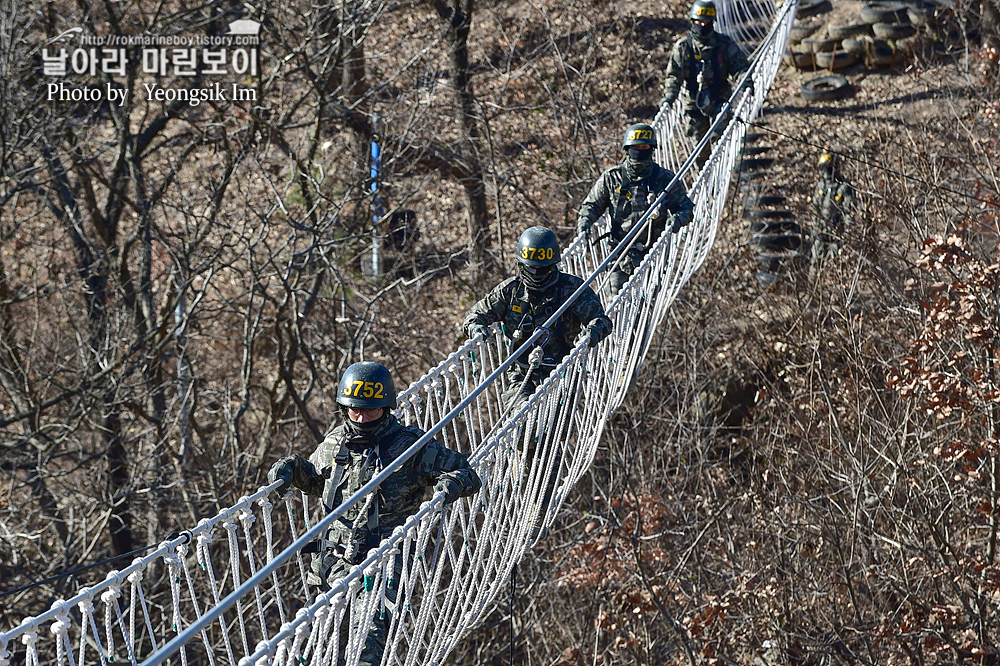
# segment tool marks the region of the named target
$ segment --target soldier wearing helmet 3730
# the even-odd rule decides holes
[[[625,156],[620,164],[604,172],[598,179],[581,205],[578,214],[578,232],[591,237],[592,226],[606,210],[610,214],[611,227],[607,237],[615,247],[629,232],[674,177],[673,172],[660,166],[653,161],[653,151],[657,144],[655,131],[647,124],[634,124],[627,128],[622,145]],[[648,249],[666,228],[669,216],[671,231],[675,233],[692,221],[694,206],[679,180],[668,193],[661,205],[651,213],[650,223],[645,233],[640,232],[628,256],[616,264],[617,268],[612,271],[609,285],[610,295],[616,294],[626,282]]]
[[[545,227],[537,226],[525,230],[520,236],[516,250],[517,274],[501,282],[471,309],[462,326],[469,339],[485,333],[490,324],[499,323],[504,334],[517,347],[562,306],[583,282],[580,278],[559,271],[560,247],[554,233]],[[510,386],[501,398],[506,405],[519,393],[524,398],[530,396],[541,382],[571,349],[578,336],[583,336],[592,348],[611,333],[612,325],[595,293],[587,288],[550,329],[550,335],[544,343],[541,365],[529,373],[527,353],[519,357],[509,372]]]
[[[379,363],[359,362],[350,366],[340,380],[337,397],[344,419],[342,424],[332,428],[308,460],[298,455],[282,458],[271,467],[268,482],[282,481],[277,491],[281,496],[293,486],[309,495],[321,497],[325,512],[332,511],[396,459],[424,434],[419,428],[403,426],[390,410],[396,407],[396,394],[392,378],[387,368]],[[433,440],[386,479],[368,501],[356,504],[327,530],[323,537],[305,552],[316,552],[306,581],[324,591],[349,572],[351,567],[362,562],[370,549],[375,547],[418,510],[427,488],[444,493],[446,504],[477,492],[482,483],[464,455]],[[359,664],[373,666],[381,662],[390,614],[377,612],[368,631]],[[396,573],[387,583],[386,596],[393,604],[397,597],[402,560],[396,557]],[[351,622],[343,622],[342,633],[362,631],[365,619],[353,612]]]
[[[717,14],[715,4],[710,0],[695,0],[689,14],[691,26],[690,32],[675,42],[666,71],[662,104],[672,105],[680,94],[684,116],[686,133],[693,142],[700,141],[732,93],[729,78],[739,81],[750,66],[745,54],[729,36],[714,30]],[[710,145],[698,157],[699,165],[704,164],[710,152]],[[711,140],[716,141],[725,127],[719,127]],[[752,79],[747,84],[752,90]]]

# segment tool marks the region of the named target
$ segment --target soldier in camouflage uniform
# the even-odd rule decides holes
[[[554,233],[541,226],[527,229],[520,236],[516,253],[518,265],[517,275],[501,282],[484,298],[472,307],[463,324],[463,328],[469,339],[485,333],[490,323],[499,322],[502,330],[516,348],[525,340],[561,306],[583,282],[580,278],[559,271],[560,249]],[[592,348],[611,333],[612,325],[596,295],[588,288],[551,328],[549,337],[543,346],[541,366],[529,372],[527,352],[517,359],[508,372],[511,384],[501,397],[506,406],[519,395],[518,401],[527,399],[550,372],[571,349],[578,335],[584,336]]]
[[[814,226],[810,260],[810,277],[815,279],[826,260],[837,255],[841,246],[841,238],[845,228],[851,224],[850,207],[853,201],[854,192],[852,185],[838,172],[836,157],[830,153],[823,153],[820,157],[817,165],[821,171],[821,177],[815,188],[812,201]]]
[[[391,374],[382,364],[362,361],[349,367],[340,381],[337,400],[344,414],[344,422],[330,430],[323,441],[307,460],[297,455],[280,459],[268,473],[269,482],[283,481],[277,492],[282,495],[293,486],[309,495],[321,497],[326,512],[332,511],[400,455],[425,433],[419,429],[405,426],[389,411],[396,406],[396,395]],[[356,504],[327,530],[324,537],[306,552],[315,552],[307,582],[325,592],[366,558],[366,554],[418,510],[427,489],[433,486],[435,493],[444,491],[446,504],[475,493],[481,488],[481,481],[463,454],[449,449],[436,441],[432,441],[384,481],[367,502]],[[342,625],[341,651],[343,655],[348,629],[355,632],[368,629],[359,664],[373,666],[380,663],[384,650],[390,618],[388,612],[375,616],[370,624],[356,613]],[[402,562],[397,556],[394,576],[386,584],[386,597],[391,604],[396,602]]]
[[[621,164],[604,172],[598,179],[581,205],[578,214],[578,232],[584,234],[590,239],[592,226],[605,211],[609,211],[611,227],[608,237],[612,247],[616,246],[627,234],[674,177],[674,173],[653,162],[653,150],[658,143],[653,128],[645,124],[636,124],[627,128],[622,147],[626,154]],[[612,296],[620,290],[648,250],[666,228],[670,214],[671,231],[675,233],[691,222],[694,206],[679,181],[668,193],[660,208],[652,212],[646,234],[640,232],[627,257],[616,263],[616,268],[612,270],[607,294]]]
[[[662,104],[673,105],[676,99],[681,96],[686,134],[694,144],[700,141],[733,92],[728,78],[739,81],[750,66],[745,54],[729,36],[715,31],[716,8],[712,0],[695,0],[690,12],[691,31],[674,43],[666,71]],[[698,167],[702,166],[710,154],[712,145],[721,135],[724,123],[718,129],[697,159]],[[752,80],[748,80],[748,85],[752,91]]]

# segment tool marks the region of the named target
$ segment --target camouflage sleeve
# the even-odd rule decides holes
[[[664,90],[661,102],[661,106],[665,103],[672,104],[677,98],[684,78],[683,65],[683,55],[682,51],[684,38],[677,41],[672,49],[665,73],[664,84]]]
[[[853,223],[851,212],[854,196],[853,186],[849,183],[843,182],[838,189],[836,198],[836,202],[840,210],[845,225],[849,226]]]
[[[815,215],[820,216],[822,215],[822,207],[824,184],[824,180],[820,179],[815,186],[813,191],[813,195],[811,203],[812,211]]]
[[[578,214],[578,229],[589,228],[601,215],[610,205],[610,189],[607,183],[607,176],[608,172],[604,172],[597,180],[580,206]]]
[[[584,290],[572,307],[573,313],[578,317],[594,344],[606,338],[612,331],[613,326],[611,320],[607,317],[600,301],[591,288]]]
[[[668,210],[676,216],[682,217],[686,220],[685,224],[693,219],[694,207],[693,201],[688,197],[682,183],[679,179],[669,191],[665,202]]]
[[[311,496],[321,496],[323,492],[325,484],[325,477],[318,472],[314,464],[298,454],[294,455],[292,485]]]
[[[447,479],[457,483],[461,489],[460,497],[468,496],[478,492],[482,485],[481,479],[469,463],[465,455],[446,447],[437,441],[433,440],[426,445],[418,463],[418,471],[424,478],[427,485],[431,485],[442,480]]]
[[[745,54],[735,42],[730,38],[727,47],[727,61],[729,64],[729,68],[734,81],[738,82],[749,68],[750,64]]]
[[[505,314],[506,300],[504,293],[504,287],[509,283],[505,281],[499,284],[482,299],[472,306],[463,323],[463,330],[466,336],[473,337],[471,330],[473,326],[487,326],[492,323],[502,320]]]

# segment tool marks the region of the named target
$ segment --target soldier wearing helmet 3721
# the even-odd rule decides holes
[[[521,233],[516,250],[517,274],[501,282],[471,309],[463,324],[464,331],[470,339],[487,332],[488,325],[499,322],[503,332],[516,347],[549,318],[576,290],[583,282],[580,278],[559,271],[560,249],[554,233],[545,227],[535,226]],[[543,346],[543,357],[540,367],[529,372],[527,353],[518,358],[507,375],[512,383],[502,398],[506,405],[520,392],[522,397],[530,396],[538,385],[571,349],[577,336],[583,335],[592,348],[611,333],[612,325],[596,295],[587,288],[550,329],[550,334]]]
[[[653,160],[653,150],[657,144],[655,132],[648,124],[636,124],[627,128],[622,145],[625,156],[621,164],[604,172],[598,179],[581,205],[578,214],[578,231],[590,238],[592,226],[606,210],[610,213],[611,226],[608,236],[612,245],[617,245],[627,234],[675,176],[673,172],[658,165]],[[675,233],[691,222],[694,206],[679,180],[668,193],[661,205],[651,213],[650,223],[646,233],[640,232],[627,258],[616,264],[617,268],[612,271],[609,286],[611,296],[619,291],[651,245],[665,230],[669,215],[671,231]]]
[[[699,142],[732,93],[729,77],[738,82],[751,65],[742,50],[729,36],[715,31],[714,27],[717,16],[715,4],[710,0],[695,0],[689,14],[691,30],[674,44],[666,71],[662,104],[672,105],[680,94],[684,116],[686,133],[694,143]],[[710,152],[710,145],[698,157],[699,165],[704,164]],[[724,127],[719,127],[711,140],[718,140]],[[752,79],[747,84],[752,90]]]
[[[385,366],[370,361],[350,365],[340,380],[337,397],[344,419],[342,424],[332,428],[308,460],[298,455],[282,458],[271,467],[268,482],[282,481],[277,491],[281,496],[293,486],[310,495],[321,497],[325,511],[330,512],[364,485],[378,472],[397,458],[424,434],[419,428],[405,426],[389,411],[396,407],[396,394],[392,377]],[[327,530],[323,538],[307,551],[316,553],[307,581],[325,591],[365,558],[370,548],[375,547],[418,510],[427,487],[445,493],[446,504],[477,492],[482,483],[464,455],[433,440],[385,480],[368,501],[356,504]],[[390,613],[376,613],[358,664],[370,666],[380,663],[385,644]],[[402,559],[396,557],[396,573],[387,583],[386,596],[390,602],[396,602]],[[343,622],[343,633],[360,631],[366,619],[353,612],[351,622]],[[346,640],[340,642],[343,651]]]

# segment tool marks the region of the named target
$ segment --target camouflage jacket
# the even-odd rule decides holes
[[[826,227],[826,231],[835,231],[840,229],[842,225],[851,223],[850,208],[854,194],[853,187],[838,173],[828,173],[824,174],[815,187],[812,202],[813,210],[822,225]]]
[[[654,164],[649,175],[639,180],[631,180],[627,174],[626,158],[621,164],[606,171],[600,176],[581,205],[578,214],[578,230],[587,229],[598,220],[605,210],[609,211],[611,219],[611,235],[614,241],[620,241],[649,208],[648,194],[658,195],[674,177],[674,172]],[[659,238],[666,226],[668,213],[685,215],[687,224],[693,214],[694,206],[678,180],[665,199],[664,206],[667,210],[662,211],[658,219],[652,221],[652,240]],[[646,233],[642,232],[637,240],[641,245],[647,242]]]
[[[386,467],[424,434],[420,429],[403,425],[391,413],[385,424],[371,436],[358,435],[343,424],[332,428],[308,460],[295,455],[292,484],[309,495],[322,497],[326,512],[338,506],[371,479],[377,471]],[[377,546],[379,542],[418,510],[427,488],[446,478],[457,482],[461,489],[461,496],[472,495],[481,488],[481,480],[462,454],[432,440],[418,453],[408,460],[379,486],[377,493],[377,529],[375,534],[368,533],[364,539],[363,550]],[[329,528],[324,539],[346,545],[354,532],[352,527],[362,511],[364,502],[358,502]],[[332,488],[337,454],[344,448],[346,466],[338,488]],[[367,516],[359,521],[368,527]]]
[[[663,101],[673,103],[682,89],[685,93],[681,99],[686,110],[697,109],[695,102],[699,89],[698,76],[704,67],[703,84],[714,107],[730,98],[732,91],[728,78],[738,81],[749,68],[750,64],[744,53],[729,36],[714,31],[706,43],[689,33],[676,41],[672,49],[665,75]]]
[[[509,278],[500,283],[485,297],[472,307],[463,324],[465,334],[471,337],[471,327],[475,325],[487,326],[492,323],[499,322],[506,337],[517,340],[524,340],[534,332],[536,326],[543,324],[574,292],[584,282],[579,277],[560,272],[552,285],[541,291],[530,290],[516,277]],[[612,323],[606,315],[599,299],[591,289],[586,289],[550,330],[550,338],[543,348],[543,365],[554,366],[569,352],[581,330],[595,332],[597,341],[604,339],[612,332]],[[523,354],[516,362],[522,366],[527,366],[527,354]]]

